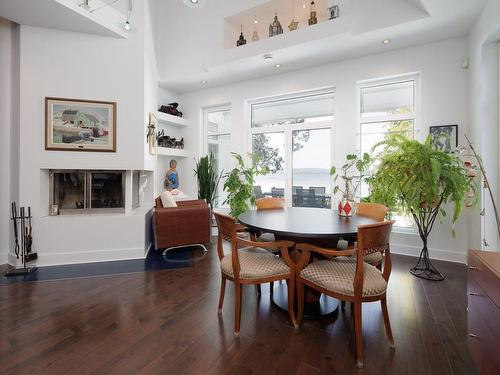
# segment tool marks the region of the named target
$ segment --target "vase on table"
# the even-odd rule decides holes
[[[350,217],[353,215],[355,206],[355,202],[352,200],[344,198],[343,198],[339,201],[338,208],[338,212],[339,216]]]

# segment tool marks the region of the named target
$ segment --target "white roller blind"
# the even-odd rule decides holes
[[[284,122],[296,119],[315,118],[315,117],[332,116],[334,113],[334,100],[333,93],[310,96],[306,96],[290,99],[261,103],[252,105],[252,126],[262,126],[269,124],[280,122]]]
[[[363,88],[361,90],[361,112],[362,116],[381,115],[400,113],[409,113],[414,111],[414,81],[408,81],[404,82]]]

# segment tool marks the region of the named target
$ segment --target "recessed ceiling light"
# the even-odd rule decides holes
[[[206,0],[183,0],[184,4],[192,8],[200,8],[204,6],[206,2]]]
[[[271,58],[273,58],[271,54],[266,54],[262,57],[264,57],[264,60],[269,61],[273,59]]]
[[[280,68],[282,66],[279,64],[275,64],[275,65],[276,68]]]
[[[382,43],[385,44],[390,44],[391,42],[391,40],[389,39],[385,39],[385,41],[384,39]]]
[[[201,83],[202,85],[206,85],[207,83],[207,81],[206,80],[202,80]]]

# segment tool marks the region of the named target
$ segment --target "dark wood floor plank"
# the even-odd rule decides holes
[[[235,338],[232,332],[234,309],[234,287],[229,281],[222,315],[217,315],[217,303],[220,284],[219,263],[213,247],[206,256],[196,257],[193,267],[124,275],[34,283],[25,283],[0,286],[0,374],[187,374],[282,374],[286,375],[323,374],[466,374],[475,372],[466,351],[466,271],[463,265],[439,262],[439,268],[448,276],[442,283],[427,283],[413,277],[407,272],[416,259],[394,255],[394,266],[388,290],[388,307],[396,345],[395,351],[390,348],[386,336],[379,302],[363,305],[363,329],[365,353],[365,369],[357,369],[355,363],[353,325],[350,307],[328,318],[304,322],[298,330],[293,327],[286,314],[271,303],[268,285],[262,285],[262,296],[257,296],[253,287],[244,287],[240,338]]]

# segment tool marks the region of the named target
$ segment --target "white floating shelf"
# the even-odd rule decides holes
[[[156,115],[159,124],[165,124],[180,128],[189,126],[189,121],[186,119],[181,117],[175,116],[158,111],[157,110]]]
[[[156,147],[156,154],[159,155],[165,156],[186,157],[190,157],[189,152],[183,149],[179,149],[163,147]]]

